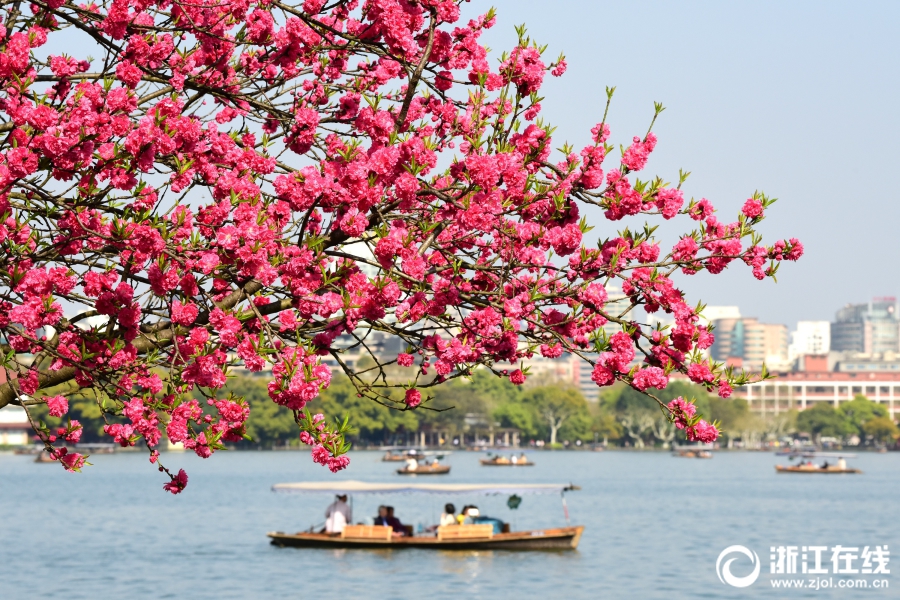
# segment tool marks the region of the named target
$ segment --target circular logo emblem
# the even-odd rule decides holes
[[[718,557],[716,564],[716,571],[720,581],[733,587],[740,588],[744,588],[753,584],[757,579],[760,573],[760,562],[757,554],[746,547],[741,545],[732,545],[723,550]],[[735,576],[731,572],[731,564],[740,557],[727,558],[729,554],[739,553],[750,559],[751,564],[755,565],[753,570],[749,575],[742,577]]]

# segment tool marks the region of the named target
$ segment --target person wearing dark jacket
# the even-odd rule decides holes
[[[391,527],[395,536],[400,536],[405,535],[405,529],[402,523],[394,515],[394,508],[390,506],[379,506],[379,516],[375,518],[374,525],[383,525]]]

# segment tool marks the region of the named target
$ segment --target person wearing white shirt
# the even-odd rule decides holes
[[[451,503],[447,503],[445,507],[444,513],[441,514],[439,525],[442,526],[453,525],[457,525],[457,519],[455,513],[455,506]]]
[[[325,531],[328,533],[340,533],[348,523],[352,523],[352,510],[347,503],[347,495],[338,495],[335,500],[326,510],[325,517],[326,515]]]

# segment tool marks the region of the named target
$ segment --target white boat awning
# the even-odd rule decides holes
[[[571,484],[442,484],[416,483],[373,483],[349,480],[345,481],[285,483],[275,484],[272,489],[276,492],[295,493],[356,494],[405,494],[472,495],[517,495],[556,494],[580,488]]]

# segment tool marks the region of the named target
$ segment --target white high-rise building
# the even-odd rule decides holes
[[[633,319],[633,311],[624,315],[620,314],[629,307],[629,303],[627,296],[623,293],[621,288],[611,283],[606,285],[606,290],[608,299],[604,309],[607,314],[627,320]],[[612,336],[623,328],[617,323],[611,321],[602,326],[607,336]]]
[[[803,355],[820,355],[827,354],[831,348],[831,323],[827,321],[798,321],[796,330],[791,333],[791,340],[788,351],[789,360],[793,361]]]

